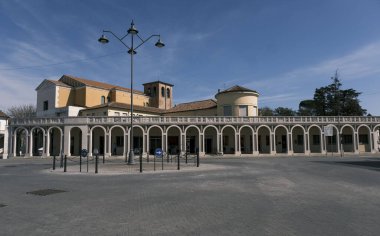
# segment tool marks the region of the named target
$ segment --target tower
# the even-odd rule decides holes
[[[156,82],[151,82],[143,84],[144,88],[144,93],[150,97],[149,101],[149,105],[150,107],[154,107],[162,109],[169,109],[173,106],[172,91],[174,85],[160,81],[154,81]]]

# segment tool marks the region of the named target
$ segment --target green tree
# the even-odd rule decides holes
[[[267,107],[263,107],[259,109],[259,116],[274,116],[274,112],[271,108]]]
[[[299,103],[299,107],[298,114],[300,116],[314,116],[316,113],[315,109],[315,105],[314,100],[310,100],[304,100]]]
[[[277,116],[295,116],[296,114],[297,113],[293,110],[289,108],[281,107],[277,107],[279,108],[274,109],[274,115]]]

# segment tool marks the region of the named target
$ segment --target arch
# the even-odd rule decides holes
[[[340,147],[338,140],[339,130],[337,126],[333,124],[326,124],[333,127],[333,136],[324,136],[326,139],[326,152],[338,152],[339,150],[339,145]]]
[[[340,145],[340,149],[344,152],[355,152],[357,140],[356,142],[355,131],[355,130],[353,126],[348,124],[346,124],[341,127],[339,135],[340,135],[340,140],[339,138],[338,142]]]
[[[126,144],[125,146],[126,131],[124,127],[120,125],[113,125],[109,130],[109,141],[108,146],[111,148],[110,153],[111,156],[115,155],[116,156],[126,156]],[[121,133],[120,131],[121,129]]]
[[[184,132],[185,136],[184,145],[184,149],[188,151],[192,154],[195,154],[197,150],[200,151],[201,141],[201,133],[200,128],[194,125],[190,125],[186,127]],[[191,132],[194,130],[195,130],[195,132]]]
[[[75,127],[71,127],[69,131],[69,141],[68,145],[69,149],[69,156],[78,156],[80,155],[80,151],[82,147],[82,130],[80,127],[74,126]]]
[[[19,156],[28,155],[29,151],[29,139],[28,141],[29,132],[27,128],[22,126],[18,127],[13,131],[13,152],[14,156]]]
[[[224,129],[229,127],[233,129],[236,135],[237,132],[235,127],[231,125],[226,125],[222,127],[221,132],[222,134],[224,130]]]
[[[39,126],[34,126],[36,127],[31,128],[30,133],[30,139],[29,154],[32,156],[41,156],[45,154],[46,153],[45,138],[45,129]]]
[[[377,129],[380,129],[380,124],[377,125],[376,124],[372,131],[375,132],[376,132]]]
[[[92,133],[95,128],[99,128],[103,129],[103,130],[106,135],[107,132],[105,127],[101,125],[96,125],[92,127],[91,126],[90,132]]]
[[[246,125],[244,125],[240,127],[238,131],[239,133],[240,140],[237,141],[241,141],[239,143],[239,149],[242,155],[243,154],[253,154],[254,148],[254,141],[253,143],[254,137],[254,130],[252,126]],[[245,131],[248,130],[250,131]]]
[[[182,133],[182,129],[177,125],[169,125],[171,126],[167,127],[166,132],[167,134],[170,129],[175,127],[176,128],[181,132],[179,133]]]
[[[170,125],[166,130],[166,138],[165,143],[166,141],[165,150],[170,154],[178,154],[179,150],[180,151],[182,144],[182,129],[177,125]]]
[[[163,87],[161,87],[161,96],[164,97],[165,97],[165,88]]]
[[[98,154],[101,155],[105,155],[109,149],[109,148],[106,141],[107,141],[107,134],[106,130],[103,126],[99,125],[94,125],[90,130],[91,135],[91,139],[90,141],[92,145],[92,150],[93,152],[96,148],[98,150]],[[104,132],[97,132],[99,129],[103,131]]]
[[[149,154],[154,155],[155,150],[156,148],[160,148],[163,149],[165,145],[164,144],[164,140],[163,138],[164,134],[163,130],[160,126],[156,125],[153,125],[149,127],[147,131],[148,141],[148,150]],[[159,132],[154,132],[154,128],[155,129],[159,130]],[[165,149],[164,151],[166,151]]]
[[[298,124],[296,125],[294,125],[291,129],[291,136],[292,144],[291,142],[293,153],[305,153],[306,147],[306,143],[305,136],[306,132],[304,127]],[[301,130],[301,132],[297,132],[297,128]]]
[[[49,127],[47,131],[47,145],[46,150],[47,156],[59,156],[62,152],[62,148],[63,132],[61,128],[57,126],[51,126],[53,127]],[[59,131],[58,134],[53,131],[57,130]]]
[[[221,130],[221,134],[222,138],[221,143],[222,149],[224,154],[235,154],[237,150],[236,130],[236,128],[231,125],[225,125]],[[232,129],[232,135],[229,131],[228,133],[228,129]]]
[[[313,124],[314,125],[309,126],[307,130],[308,132],[308,142],[310,153],[322,153],[324,140],[322,134],[323,133],[321,127],[317,125]]]
[[[274,138],[275,138],[274,142],[276,153],[288,153],[289,135],[288,136],[289,131],[287,127],[283,125],[277,125],[274,129]]]
[[[349,124],[346,124],[342,126],[340,130],[340,133],[342,133],[344,128],[346,127],[350,127],[354,133],[355,131],[355,130],[353,126]]]
[[[207,125],[203,130],[203,147],[202,149],[204,150],[205,154],[216,154],[220,152],[221,152],[220,147],[220,139],[219,132],[217,127],[213,125]]]
[[[261,154],[267,154],[271,153],[272,147],[272,139],[271,130],[269,126],[265,125],[260,125],[258,128],[257,126],[256,135],[257,133],[256,138],[257,149],[260,155]]]
[[[138,154],[140,149],[143,149],[143,152],[145,152],[146,141],[145,138],[144,139],[146,133],[145,132],[144,128],[140,125],[135,125],[134,123],[133,127],[134,131],[133,132],[133,149],[135,154]],[[128,132],[127,130],[129,141],[128,139],[128,153],[130,152],[129,150],[131,149],[130,145],[131,139],[131,129],[129,126]],[[137,129],[137,133],[136,131],[135,129]]]
[[[170,98],[171,94],[170,96],[170,89],[168,87],[166,90],[166,94],[167,98]]]
[[[372,150],[371,145],[372,147],[372,139],[371,130],[367,125],[363,124],[359,126],[358,126],[357,130],[358,140],[358,149],[359,153],[362,152],[371,152]]]

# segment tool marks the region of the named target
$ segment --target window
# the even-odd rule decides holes
[[[161,89],[161,96],[164,97],[165,95],[165,90],[163,86]]]
[[[147,94],[148,96],[152,96],[151,92],[151,88],[148,88],[147,90]]]
[[[101,104],[105,104],[105,96],[101,96]]]
[[[368,135],[364,134],[360,134],[362,135],[359,135],[359,143],[362,144],[368,144]]]
[[[230,105],[226,105],[224,106],[223,107],[223,115],[226,116],[232,116],[232,107]]]
[[[248,116],[248,106],[246,105],[240,105],[239,108],[239,116]]]
[[[330,145],[335,145],[336,143],[336,136],[335,135],[333,136],[327,136],[327,144]]]
[[[107,103],[111,102],[111,99],[108,95],[107,99]]]
[[[120,112],[115,112],[115,114],[114,112],[115,116],[120,116]]]
[[[167,98],[170,98],[170,90],[171,89],[167,88]]]
[[[342,144],[352,144],[352,135],[342,135]]]
[[[48,110],[48,101],[44,101],[43,104],[43,108],[44,112],[46,110]]]
[[[153,95],[151,96],[155,97],[157,92],[157,91],[156,87],[153,87]]]
[[[320,135],[314,135],[312,136],[313,138],[313,145],[320,145]]]

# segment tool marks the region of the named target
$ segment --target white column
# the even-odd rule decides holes
[[[92,132],[91,132],[87,135],[88,137],[89,143],[88,156],[92,156],[93,154],[92,155],[93,147]]]
[[[304,137],[305,135],[304,141],[307,143],[304,143],[304,152],[306,155],[310,155],[310,142],[309,133],[307,132],[305,132]]]
[[[217,153],[225,154],[223,152],[223,144],[222,133],[217,132]]]
[[[50,156],[50,149],[49,151],[50,143],[50,133],[48,130],[46,136],[47,136],[46,140],[47,141],[43,143],[46,143],[45,152],[46,156]]]
[[[71,156],[70,150],[71,140],[71,136],[70,138],[71,134],[70,131],[72,127],[70,126],[65,126],[64,129],[64,141],[63,139],[64,148],[63,146],[64,151],[63,155]]]
[[[12,145],[13,151],[13,156],[16,157],[17,155],[17,132],[13,132],[13,138],[12,136],[13,140],[13,147]]]
[[[241,155],[241,148],[240,135],[237,133],[235,133],[235,155]]]
[[[354,132],[354,143],[353,141],[354,145],[354,152],[355,154],[359,154],[358,146],[359,140],[358,136],[358,132]]]
[[[371,153],[375,153],[375,149],[373,148],[374,144],[373,146],[374,134],[374,132],[370,131],[369,133],[369,137],[370,141],[369,139],[370,151]]]
[[[4,140],[3,155],[3,159],[7,159],[8,157],[8,145],[9,145],[8,141],[12,139],[8,137],[10,137],[9,134],[8,126],[5,126]]]
[[[32,157],[33,155],[33,132],[30,132],[29,137],[28,135],[29,139],[28,137],[29,141],[29,144],[28,149],[26,149],[28,153],[25,153],[25,157],[29,156]]]
[[[293,153],[293,143],[292,134],[291,132],[287,134],[288,138],[288,153],[289,155],[293,155],[294,151]]]

